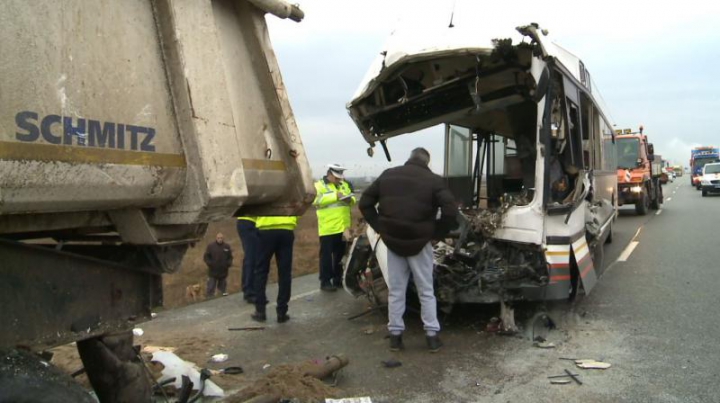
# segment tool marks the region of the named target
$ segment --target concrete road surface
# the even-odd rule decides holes
[[[342,372],[338,385],[346,396],[369,396],[376,402],[720,402],[720,345],[720,275],[719,220],[720,197],[704,197],[682,180],[665,186],[665,203],[660,211],[637,217],[632,206],[623,207],[614,227],[614,242],[605,248],[605,273],[595,289],[574,304],[533,305],[520,307],[518,317],[527,318],[541,308],[547,308],[557,323],[558,330],[535,329],[557,345],[555,349],[540,349],[532,346],[530,329],[520,336],[509,337],[483,331],[489,318],[498,314],[498,306],[465,306],[443,319],[443,349],[435,355],[427,352],[420,320],[412,314],[407,321],[406,351],[391,354],[387,348],[384,314],[376,313],[349,322],[348,316],[365,311],[367,304],[342,292],[318,293],[319,283],[314,275],[296,279],[290,308],[291,322],[279,326],[274,320],[274,306],[270,306],[266,331],[232,332],[226,328],[258,325],[249,319],[252,307],[243,303],[240,294],[158,314],[158,318],[143,326],[146,333],[139,342],[185,345],[185,351],[196,346],[196,361],[216,353],[228,353],[231,359],[222,365],[242,365],[246,372],[236,387],[262,374],[264,364],[278,365],[344,352],[350,359],[350,365]],[[613,365],[608,370],[582,370],[563,358],[597,358]],[[564,368],[579,374],[583,384],[551,385],[546,377],[564,373]],[[391,369],[382,368],[381,360],[400,359],[402,367]],[[270,286],[270,300],[276,290]]]

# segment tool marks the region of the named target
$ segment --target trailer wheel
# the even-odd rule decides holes
[[[639,215],[647,215],[650,203],[650,202],[647,190],[644,190],[642,194],[642,199],[637,202],[636,203],[635,208],[636,206],[636,213]]]

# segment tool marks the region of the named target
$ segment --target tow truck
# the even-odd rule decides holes
[[[616,130],[617,138],[617,161],[618,205],[634,204],[637,215],[646,215],[650,209],[657,210],[663,202],[662,183],[666,177],[662,170],[662,158],[654,153],[654,146],[648,142],[647,135],[643,134],[644,129],[641,125],[636,133],[632,129]]]

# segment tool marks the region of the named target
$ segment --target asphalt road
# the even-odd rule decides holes
[[[247,372],[230,387],[237,389],[263,372],[262,366],[321,358],[331,354],[345,353],[351,361],[338,381],[345,396],[368,396],[378,402],[720,402],[718,333],[720,329],[720,278],[715,273],[720,255],[716,242],[720,197],[703,197],[682,178],[665,186],[665,203],[660,211],[637,217],[632,206],[623,207],[614,226],[614,241],[604,249],[605,273],[590,295],[581,297],[575,304],[560,303],[542,307],[538,305],[521,307],[517,316],[525,319],[541,308],[547,308],[559,328],[551,331],[535,329],[557,345],[556,349],[533,348],[528,331],[513,338],[483,331],[488,319],[499,312],[492,306],[466,306],[443,319],[444,350],[434,355],[426,351],[421,323],[415,316],[407,319],[406,351],[391,354],[387,349],[384,315],[376,313],[348,322],[347,317],[366,309],[366,303],[342,293],[317,293],[318,282],[314,275],[295,279],[290,312],[292,321],[278,326],[271,317],[264,332],[228,332],[227,327],[256,325],[248,319],[252,308],[242,303],[239,294],[159,314],[156,320],[144,325],[145,334],[139,342],[158,344],[184,344],[188,352],[188,338],[197,340],[196,361],[216,353],[228,353],[231,359],[222,365],[242,365]],[[562,357],[601,359],[612,364],[608,370],[581,370]],[[563,373],[565,368],[580,374],[583,384],[551,385],[546,377]],[[381,360],[398,359],[404,365],[393,369],[382,368]]]

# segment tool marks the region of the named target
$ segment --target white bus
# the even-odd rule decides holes
[[[353,100],[348,105],[348,111],[371,148],[380,143],[389,159],[388,138],[439,125],[445,126],[445,149],[444,174],[462,210],[460,230],[436,246],[436,292],[441,309],[457,303],[503,303],[525,300],[556,300],[574,298],[579,290],[589,294],[602,271],[603,244],[612,240],[612,226],[617,212],[614,130],[584,62],[558,45],[543,41],[537,24],[517,28],[520,40],[469,38],[458,41],[385,50],[371,68]],[[370,228],[365,236],[356,239],[346,263],[346,290],[356,295],[368,295],[379,304],[385,303],[383,275],[386,271],[384,246]]]

